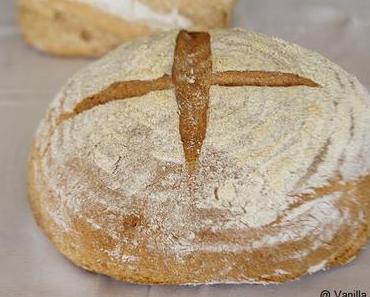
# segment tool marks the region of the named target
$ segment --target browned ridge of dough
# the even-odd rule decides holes
[[[151,80],[136,80],[115,82],[98,93],[84,99],[75,106],[72,112],[64,113],[59,117],[58,124],[96,106],[113,101],[142,96],[154,91],[166,90],[174,88],[179,109],[180,119],[179,129],[187,167],[190,173],[196,169],[203,142],[206,136],[210,85],[234,87],[239,86],[274,87],[292,87],[303,86],[316,88],[321,86],[310,79],[290,73],[267,71],[229,71],[212,73],[211,45],[209,32],[190,32],[182,30],[177,35],[172,75],[166,74],[159,78]]]
[[[223,72],[218,72],[213,74],[212,79],[212,84],[222,86],[246,86],[269,87],[293,87],[298,86],[319,87],[319,84],[307,78],[302,77],[298,75],[294,74],[278,72],[254,71],[227,71]]]
[[[190,172],[194,170],[198,161],[202,145],[206,135],[210,83],[212,72],[211,50],[210,41],[210,34],[203,32],[192,32],[181,31],[177,36],[174,63],[173,64],[172,75],[175,87],[175,92],[178,105],[180,118],[179,121],[179,128],[187,166]]]
[[[127,81],[121,82],[116,82],[112,84],[101,92],[86,98],[79,103],[74,107],[74,112],[78,114],[90,109],[98,105],[104,104],[116,100],[120,100],[135,97],[142,96],[152,91],[156,91],[168,89],[173,87],[171,78],[166,73],[163,76],[157,79],[144,81],[138,80]]]

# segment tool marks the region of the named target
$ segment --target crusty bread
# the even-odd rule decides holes
[[[29,165],[29,195],[33,211],[38,223],[58,249],[74,263],[86,269],[131,282],[150,284],[254,283],[272,283],[295,279],[303,275],[351,261],[368,239],[370,218],[370,96],[356,79],[328,60],[315,53],[277,39],[255,33],[235,30],[220,30],[209,32],[170,32],[128,43],[88,67],[70,79],[51,105],[36,134]]]
[[[30,44],[43,51],[62,56],[99,56],[118,46],[122,43],[137,37],[165,30],[178,28],[206,29],[227,27],[229,24],[235,0],[215,0],[211,1],[203,0],[195,1],[177,0],[52,0],[19,0],[19,20],[24,38]]]

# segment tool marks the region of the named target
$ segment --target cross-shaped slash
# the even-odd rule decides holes
[[[61,120],[67,119],[94,107],[112,101],[141,96],[153,91],[165,90],[174,88],[179,110],[179,129],[183,147],[187,170],[191,173],[196,169],[201,151],[202,145],[206,135],[210,85],[229,86],[286,87],[304,86],[311,87],[319,87],[318,83],[295,74],[279,72],[261,71],[240,71],[212,72],[211,46],[209,32],[190,32],[182,30],[177,35],[172,75],[165,74],[160,78],[152,80],[136,80],[115,82],[100,92],[84,99],[74,107],[73,112],[63,115]]]

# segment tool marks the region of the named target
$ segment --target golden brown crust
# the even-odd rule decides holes
[[[195,169],[197,165],[202,145],[206,135],[210,82],[212,71],[211,51],[209,34],[204,32],[191,32],[181,31],[177,36],[174,61],[172,75],[175,86],[175,92],[179,108],[179,128],[184,150],[185,158],[188,169],[191,171]]]
[[[300,75],[278,72],[254,71],[228,71],[220,73],[214,73],[212,77],[212,85],[229,86],[248,86],[271,87],[290,87],[299,86],[318,87],[320,85],[310,79],[299,76]]]
[[[40,177],[36,171],[41,160],[38,151],[33,147],[29,163],[29,196],[32,210],[38,224],[45,232],[57,249],[75,264],[87,270],[107,275],[119,280],[141,284],[199,284],[213,282],[242,282],[246,280],[261,283],[282,282],[299,278],[314,263],[327,256],[332,257],[325,267],[330,267],[346,263],[352,260],[358,253],[369,238],[369,220],[363,222],[354,235],[350,229],[344,229],[337,233],[333,239],[315,251],[302,263],[297,262],[294,258],[280,262],[284,257],[302,249],[310,243],[310,238],[305,238],[295,243],[285,243],[276,247],[260,249],[256,251],[234,253],[225,251],[220,253],[208,252],[197,253],[185,258],[180,265],[176,259],[166,255],[154,254],[152,250],[147,250],[143,247],[133,252],[129,246],[127,253],[133,253],[142,259],[139,265],[133,269],[126,266],[122,266],[103,252],[116,244],[103,230],[97,230],[80,218],[75,217],[73,224],[74,233],[66,232],[61,232],[60,228],[45,210],[45,192],[48,200],[58,200],[48,190],[44,179],[41,187],[34,187],[40,180],[36,182],[35,179]],[[369,219],[370,175],[355,182],[347,185],[345,195],[354,195],[359,198],[357,208],[363,206]],[[202,235],[204,241],[233,240],[242,238],[244,234],[225,234],[224,239],[218,235],[210,233]],[[124,225],[121,232],[128,236],[135,224],[126,221],[127,229]],[[336,192],[338,183],[327,187],[324,192],[329,193]],[[274,266],[291,273],[279,275],[274,274]],[[232,269],[226,273],[224,271],[226,266],[232,263]],[[318,189],[317,193],[321,196],[322,190]],[[353,212],[358,211],[353,204]],[[203,263],[213,263],[210,267]],[[77,240],[78,246],[74,245]],[[349,241],[348,237],[354,239]]]
[[[112,101],[125,99],[144,95],[150,92],[170,89],[174,88],[174,74],[171,76],[165,73],[163,76],[156,79],[146,81],[142,80],[138,80],[117,82],[112,84],[98,93],[83,99],[74,108],[73,112],[61,115],[60,122],[90,109],[96,106],[108,103]],[[279,72],[257,71],[226,71],[228,72],[211,73],[208,78],[202,77],[202,84],[210,86],[212,85],[227,86],[246,86],[269,87],[294,87],[298,86],[319,87],[319,84],[307,78],[294,74]],[[187,79],[192,78],[188,73]]]
[[[62,120],[66,119],[88,110],[98,105],[104,104],[116,100],[121,100],[134,97],[142,96],[150,92],[168,89],[174,87],[171,79],[166,73],[163,76],[157,79],[148,81],[139,81],[139,80],[123,82],[118,82],[111,85],[106,89],[99,93],[92,96],[86,98],[74,107],[74,112],[71,114],[66,114],[62,116]]]

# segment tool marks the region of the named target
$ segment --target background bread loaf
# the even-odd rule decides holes
[[[122,43],[140,36],[151,34],[160,31],[166,31],[176,28],[182,28],[205,29],[227,27],[229,24],[235,0],[192,1],[176,0],[157,1],[153,0],[21,0],[19,7],[19,20],[24,37],[26,41],[41,50],[54,54],[68,56],[99,56],[116,47]]]

